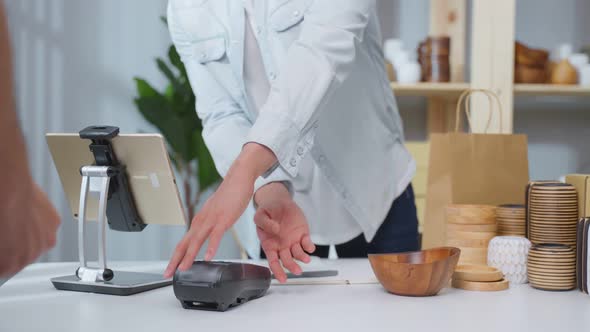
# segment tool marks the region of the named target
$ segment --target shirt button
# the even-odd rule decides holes
[[[293,17],[298,17],[300,15],[300,11],[297,10],[293,12]]]
[[[314,129],[317,129],[319,126],[318,122],[317,124],[316,122],[313,126]]]
[[[262,29],[259,25],[256,29],[256,33],[259,35],[263,34],[262,33]]]
[[[302,147],[298,147],[297,150],[298,155],[301,156],[304,154],[304,148]]]
[[[322,163],[325,161],[325,156],[323,155],[322,154],[319,158],[319,162]]]
[[[277,77],[276,73],[272,72],[269,74],[270,78],[270,79],[274,81]]]
[[[290,165],[293,167],[296,167],[297,163],[297,160],[294,158],[293,157],[290,161]]]
[[[204,53],[201,53],[200,57],[203,61],[204,60],[207,58],[207,53],[203,52]]]

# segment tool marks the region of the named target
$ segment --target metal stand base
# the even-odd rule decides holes
[[[172,279],[164,279],[161,275],[157,274],[134,272],[115,271],[113,279],[109,281],[85,282],[81,280],[75,275],[52,278],[51,281],[56,289],[62,290],[83,292],[103,294],[125,296],[135,294],[162,287],[168,286],[172,284]]]
[[[82,177],[78,223],[78,235],[79,257],[80,264],[75,274],[51,279],[52,284],[59,290],[74,291],[95,293],[126,296],[170,285],[172,284],[172,279],[163,279],[163,275],[150,273],[114,271],[108,268],[106,256],[106,231],[107,219],[106,212],[111,178],[117,175],[118,169],[108,166],[85,166],[80,169]],[[89,195],[94,195],[99,197],[98,212],[98,267],[91,267],[87,264],[85,243],[87,199]]]

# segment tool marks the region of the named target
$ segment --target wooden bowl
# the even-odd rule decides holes
[[[515,49],[515,58],[516,64],[521,65],[541,67],[545,67],[549,59],[549,52],[545,50],[541,49],[536,49],[530,48],[520,42],[516,42]]]
[[[389,292],[397,295],[408,296],[434,296],[444,287],[448,284],[452,276],[460,256],[461,250],[454,247],[441,247],[422,251],[394,254],[369,254],[369,260],[373,270],[377,278],[384,288]]]
[[[544,84],[547,80],[547,70],[543,67],[536,67],[525,65],[519,64],[515,66],[514,77],[514,83],[533,84]]]

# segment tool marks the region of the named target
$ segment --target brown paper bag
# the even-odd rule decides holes
[[[492,205],[509,204],[525,204],[525,189],[529,179],[527,140],[526,135],[497,134],[473,134],[459,132],[463,100],[465,100],[467,118],[470,123],[469,96],[475,92],[485,93],[490,101],[490,121],[493,108],[492,100],[496,101],[501,116],[501,106],[498,96],[487,90],[467,90],[460,96],[457,107],[457,121],[454,133],[432,134],[430,142],[430,159],[428,177],[425,218],[422,248],[430,248],[445,245],[446,240],[445,207],[450,204],[487,204]]]

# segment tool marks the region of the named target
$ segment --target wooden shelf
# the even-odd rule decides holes
[[[469,83],[426,83],[404,84],[393,82],[391,86],[396,96],[413,96],[436,97],[441,97],[450,99],[457,98],[464,90],[469,88]]]
[[[439,97],[449,99],[456,99],[466,89],[470,87],[469,83],[426,83],[402,84],[394,82],[391,86],[396,96],[411,96],[434,97]],[[515,84],[514,89],[515,96],[558,96],[581,97],[590,97],[590,87],[584,87],[573,85],[569,86],[565,85],[533,84]]]
[[[514,93],[518,96],[559,96],[582,97],[590,97],[590,87],[584,87],[576,85],[560,85],[538,84],[515,84]]]

